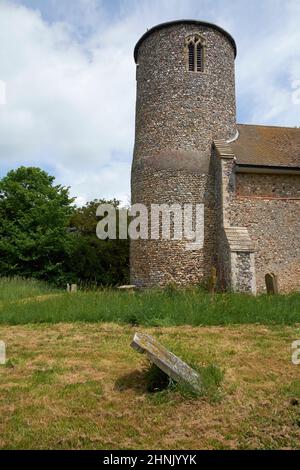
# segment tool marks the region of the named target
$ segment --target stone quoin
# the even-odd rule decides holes
[[[271,272],[277,276],[280,293],[300,290],[300,129],[236,124],[235,61],[237,49],[234,39],[225,31],[216,25],[194,20],[183,20],[161,24],[147,31],[138,42],[135,49],[137,88],[135,141],[131,183],[133,204],[143,204],[149,207],[153,204],[204,204],[204,244],[200,250],[186,251],[186,240],[166,240],[161,237],[157,240],[131,240],[130,256],[131,283],[141,287],[164,286],[174,284],[182,287],[208,282],[212,272],[216,272],[218,289],[252,293],[266,292],[265,275]]]

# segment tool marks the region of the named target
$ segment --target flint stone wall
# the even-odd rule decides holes
[[[137,167],[132,181],[132,188],[134,196],[133,203],[143,202],[149,210],[152,204],[178,204],[183,208],[185,204],[204,204],[205,208],[204,215],[204,244],[203,249],[194,251],[186,251],[187,240],[163,240],[161,236],[162,226],[160,217],[160,240],[143,240],[131,241],[131,282],[140,286],[150,286],[173,284],[183,286],[201,283],[210,276],[211,269],[216,263],[215,243],[216,237],[216,232],[214,202],[214,181],[212,173],[205,174],[180,170],[155,168],[151,166],[143,165],[142,168]],[[150,237],[150,219],[149,221],[149,239]],[[193,220],[193,230],[195,227],[195,220]]]
[[[217,232],[216,242],[218,285],[219,289],[224,290],[230,290],[235,292],[256,293],[255,262],[253,250],[253,244],[248,232],[247,228],[241,225],[236,226],[231,218],[231,207],[236,195],[235,158],[230,145],[224,141],[220,140],[214,142],[212,154],[213,167],[213,171],[215,175],[215,200],[216,204],[215,208]]]
[[[208,26],[181,23],[157,30],[148,36],[139,46],[137,61],[137,83],[136,128],[134,156],[132,168],[132,203],[155,204],[205,204],[205,232],[204,249],[192,252],[185,250],[186,241],[145,240],[131,241],[131,283],[147,286],[165,285],[171,282],[179,285],[196,284],[208,277],[212,266],[216,264],[216,228],[214,182],[214,176],[211,170],[211,146],[214,138],[231,139],[236,133],[236,116],[234,64],[235,52],[231,42],[224,34]],[[204,73],[189,72],[186,67],[185,37],[199,32],[206,41]]]
[[[255,259],[257,286],[258,292],[266,292],[265,277],[266,273],[273,273],[278,276],[279,288],[281,293],[300,290],[300,175],[271,175],[237,174],[237,196],[233,199],[230,209],[230,220],[232,224],[246,226],[255,245]]]

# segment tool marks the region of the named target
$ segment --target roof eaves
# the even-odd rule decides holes
[[[248,164],[244,164],[236,162],[236,169],[237,173],[250,173],[273,174],[300,174],[300,166],[280,166],[268,165]]]

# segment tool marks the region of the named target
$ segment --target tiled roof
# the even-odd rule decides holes
[[[278,166],[293,167],[300,167],[300,128],[274,127],[269,126],[247,125],[238,125],[239,134],[239,138],[230,145],[236,157],[238,164]]]

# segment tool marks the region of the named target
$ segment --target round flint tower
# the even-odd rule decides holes
[[[236,53],[236,46],[232,37],[217,25],[193,20],[182,20],[159,25],[147,31],[137,43],[134,53],[137,69],[136,131],[132,175],[132,204],[141,203],[149,207],[153,204],[204,204],[204,247],[194,251],[186,250],[186,240],[139,240],[131,242],[131,283],[143,286],[165,285],[171,283],[181,285],[198,284],[206,278],[215,264],[216,239],[214,176],[211,159],[212,144],[215,139],[232,140],[236,135],[236,113],[234,64]]]

